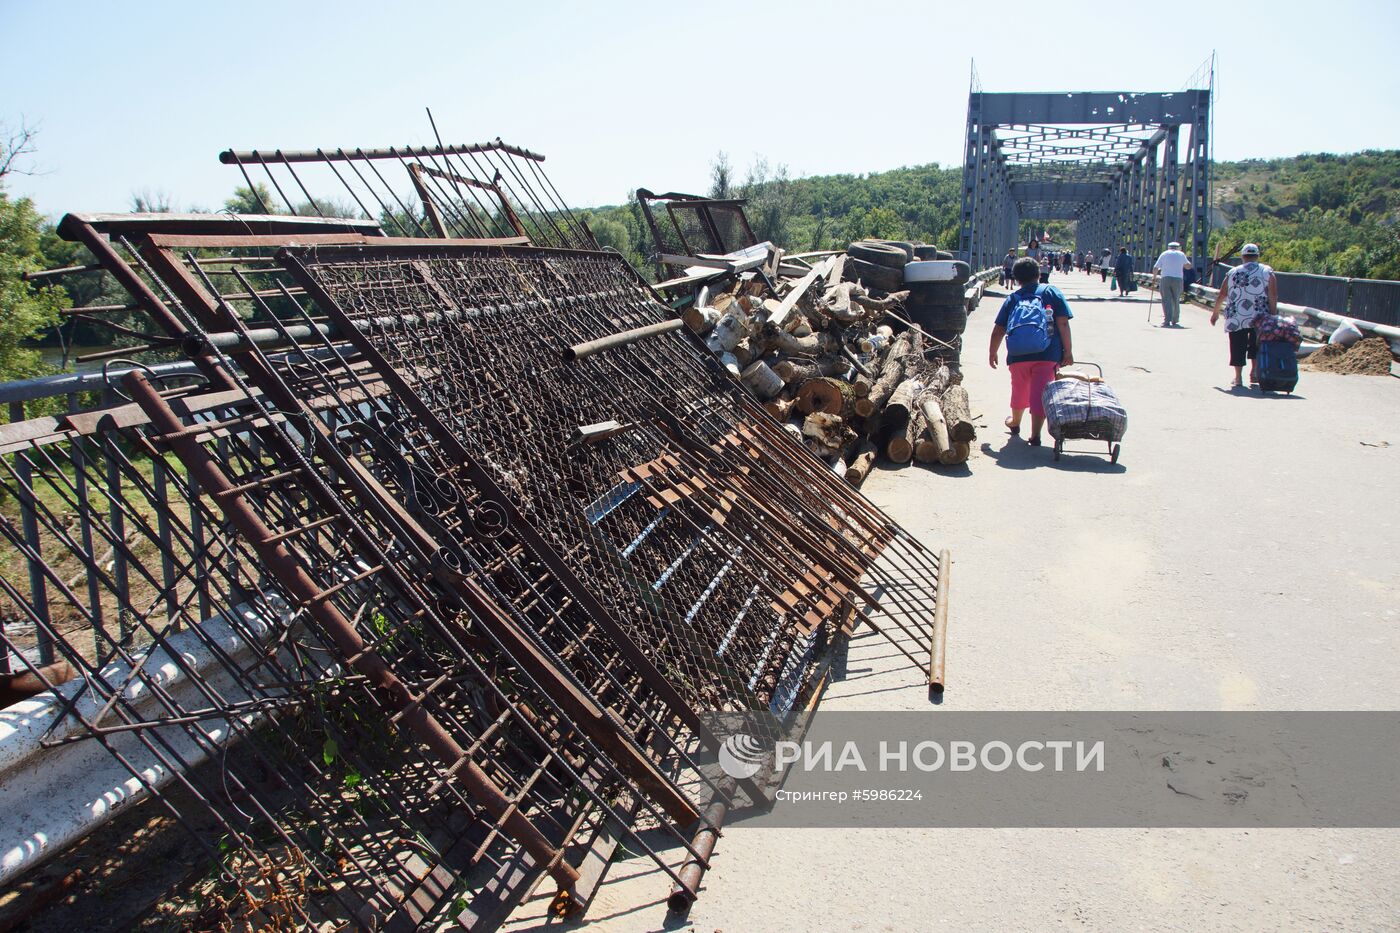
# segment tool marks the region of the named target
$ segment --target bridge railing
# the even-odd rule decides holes
[[[1323,310],[1335,314],[1389,326],[1400,326],[1400,282],[1352,278],[1276,271],[1279,302]],[[1233,266],[1218,262],[1211,269],[1209,286],[1218,289]]]
[[[100,666],[124,651],[141,648],[151,640],[149,633],[171,625],[178,631],[189,613],[205,619],[221,610],[203,565],[211,544],[206,518],[190,504],[199,492],[183,470],[133,447],[113,430],[135,416],[134,408],[113,388],[129,366],[101,372],[68,374],[0,384],[0,404],[10,420],[0,427],[0,554],[0,673],[20,672],[30,665],[49,665],[57,661],[56,638],[79,650],[84,661]],[[162,381],[194,375],[193,364],[181,361],[147,368]]]

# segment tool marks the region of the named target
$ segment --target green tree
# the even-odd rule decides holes
[[[729,199],[733,197],[732,182],[732,170],[727,154],[720,150],[711,165],[711,176],[712,182],[708,197],[715,199]]]
[[[266,183],[256,182],[252,187],[238,186],[231,197],[225,200],[223,207],[225,211],[238,214],[262,214],[287,213]]]
[[[46,331],[55,327],[60,319],[60,311],[69,305],[68,295],[59,287],[37,287],[23,280],[24,273],[43,269],[47,265],[40,247],[44,221],[28,198],[13,199],[0,188],[0,380],[31,378],[51,371],[43,363],[39,352],[28,346]]]

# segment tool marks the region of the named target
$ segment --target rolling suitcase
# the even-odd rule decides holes
[[[1291,341],[1281,340],[1264,340],[1259,343],[1256,360],[1258,385],[1261,392],[1280,392],[1291,393],[1298,383],[1298,366],[1295,346]]]

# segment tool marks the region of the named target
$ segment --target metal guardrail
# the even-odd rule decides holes
[[[1400,326],[1400,282],[1394,281],[1362,279],[1276,271],[1279,302],[1327,311],[1332,313],[1388,326]],[[1211,269],[1209,287],[1218,289],[1233,266],[1218,262]]]

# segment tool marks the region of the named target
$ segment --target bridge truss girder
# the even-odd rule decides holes
[[[960,256],[980,270],[998,262],[1008,247],[1016,245],[1022,220],[1076,220],[1076,249],[1100,251],[1125,246],[1140,260],[1151,259],[1170,241],[1179,240],[1197,268],[1203,267],[1209,235],[1209,89],[1194,89],[1171,93],[970,93],[966,130]],[[1188,134],[1183,152],[1182,129]]]

